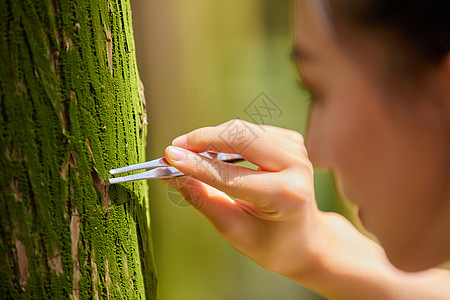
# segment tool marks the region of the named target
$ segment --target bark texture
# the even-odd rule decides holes
[[[156,299],[156,281],[151,248],[147,190],[146,182],[141,181],[111,186],[106,185],[109,169],[127,164],[144,161],[146,130],[145,102],[136,65],[129,0],[0,0],[0,278],[0,299]]]

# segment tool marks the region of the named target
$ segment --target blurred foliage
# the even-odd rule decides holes
[[[182,1],[161,1],[132,0],[133,19],[140,73],[146,90],[149,121],[148,159],[161,156],[166,146],[177,136],[200,127],[215,125],[237,117],[245,120],[253,121],[244,109],[263,91],[283,112],[264,119],[265,123],[296,130],[304,133],[308,108],[307,93],[298,88],[296,68],[290,57],[293,40],[293,14],[292,3],[288,1],[251,0],[241,1],[237,0],[217,1],[200,0]],[[237,251],[224,241],[206,219],[191,207],[180,207],[174,204],[173,196],[167,186],[156,180],[149,181],[154,245],[159,281],[159,300],[186,299],[322,299],[294,282],[263,269]],[[331,177],[325,172],[319,172],[315,175],[317,200],[322,210],[345,212],[344,208],[335,195]]]

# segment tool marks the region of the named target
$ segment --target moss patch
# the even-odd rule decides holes
[[[0,179],[0,287],[4,298],[25,299],[33,298],[42,299],[80,299],[155,298],[156,284],[147,216],[148,203],[146,182],[142,181],[115,186],[106,186],[109,169],[146,160],[144,148],[146,132],[145,105],[136,64],[129,2],[124,0],[20,0],[0,1],[0,164],[2,171]]]

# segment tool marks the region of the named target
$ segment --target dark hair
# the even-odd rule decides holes
[[[338,28],[359,28],[377,38],[385,39],[384,43],[390,47],[394,47],[396,57],[393,59],[401,59],[403,65],[425,67],[442,61],[450,50],[450,0],[327,0],[330,11],[330,17]]]

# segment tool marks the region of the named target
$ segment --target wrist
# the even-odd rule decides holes
[[[327,265],[326,261],[334,255],[330,248],[330,242],[329,238],[332,234],[329,231],[331,220],[334,217],[325,212],[317,211],[313,220],[310,221],[307,236],[307,238],[299,238],[295,240],[294,251],[291,252],[290,263],[287,263],[282,271],[278,272],[282,275],[297,281],[301,281],[306,278],[308,278],[313,274],[318,274],[323,272]],[[303,249],[300,251],[295,251],[298,249]],[[300,225],[305,227],[305,224]]]
[[[279,253],[271,258],[275,258],[269,263],[262,266],[267,269],[289,278],[298,281],[302,278],[306,278],[313,274],[321,272],[324,265],[325,258],[330,256],[327,249],[328,244],[327,237],[331,234],[326,232],[329,227],[330,217],[324,212],[317,211],[316,213],[309,215],[307,221],[303,220],[295,221],[282,225],[288,227],[278,231],[283,233],[283,235],[277,235],[278,241],[272,242],[279,249],[273,249],[269,252]]]

